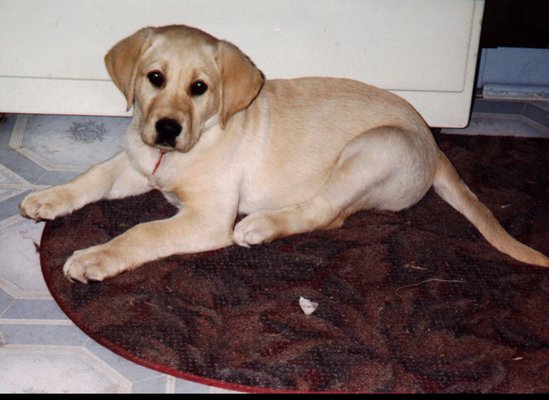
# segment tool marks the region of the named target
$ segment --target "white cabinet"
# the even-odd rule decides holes
[[[234,43],[244,51],[269,78],[308,76],[336,76],[354,78],[394,91],[409,100],[432,126],[461,127],[468,124],[484,0],[0,0],[0,112],[100,115],[125,115],[125,101],[109,79],[103,64],[103,56],[114,43],[142,27],[181,23],[197,27]]]

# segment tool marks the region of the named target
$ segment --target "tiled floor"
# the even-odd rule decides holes
[[[10,115],[0,125],[0,393],[58,393],[62,392],[81,393],[92,392],[207,393],[227,391],[172,377],[140,366],[116,355],[99,345],[83,333],[66,317],[53,300],[43,280],[35,245],[39,243],[44,223],[33,222],[18,216],[18,204],[27,193],[35,189],[63,182],[78,174],[89,166],[109,157],[118,150],[124,130],[130,120],[125,118],[23,115]],[[467,129],[445,130],[450,133],[515,135],[545,137],[549,139],[549,108],[546,103],[497,102],[477,100],[471,123]]]

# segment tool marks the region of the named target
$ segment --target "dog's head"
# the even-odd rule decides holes
[[[104,57],[107,69],[113,81],[126,97],[128,108],[135,107],[134,116],[139,119],[143,143],[166,150],[189,151],[199,139],[202,132],[217,123],[223,128],[234,114],[248,107],[258,94],[264,82],[264,76],[238,48],[197,29],[179,25],[156,28],[144,28],[116,44]]]

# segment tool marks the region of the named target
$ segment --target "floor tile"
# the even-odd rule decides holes
[[[7,293],[0,289],[0,319],[4,313],[13,302],[15,301],[13,297],[8,295]]]
[[[47,170],[83,171],[92,165],[105,160],[120,150],[124,133],[129,123],[129,118],[99,117],[61,116],[56,118],[42,115],[19,115],[16,120],[10,142],[11,147]]]
[[[549,138],[549,128],[541,125],[529,119],[522,115],[508,114],[477,113],[472,115],[469,125],[463,129],[443,129],[442,133],[469,135],[491,135],[504,136],[527,137],[540,137]]]
[[[0,322],[0,330],[7,343],[21,345],[70,346],[81,347],[88,343],[91,339],[86,335],[69,320],[52,320],[48,321],[20,320],[16,321],[3,318]]]
[[[68,318],[59,307],[54,300],[38,300],[16,299],[10,306],[1,316],[0,322],[1,324],[2,319],[11,319],[16,320],[20,319],[35,320],[64,320]]]
[[[122,393],[131,391],[131,383],[107,365],[99,360],[86,350],[79,347],[55,346],[16,346],[8,345],[0,348],[0,391],[7,393],[15,392],[22,393]]]
[[[44,280],[41,271],[37,249],[43,228],[44,223],[37,223],[15,215],[0,222],[0,256],[0,288],[13,297],[20,299],[52,299]]]
[[[110,365],[120,373],[125,376],[133,382],[146,382],[155,380],[160,377],[165,377],[165,375],[155,370],[143,367],[135,363],[129,361],[121,357],[93,340],[89,340],[85,345],[88,350],[94,354],[94,355]]]
[[[0,158],[2,166],[9,169],[25,180],[30,184],[34,183],[45,173],[45,169],[27,158],[25,156],[9,146],[0,147]]]

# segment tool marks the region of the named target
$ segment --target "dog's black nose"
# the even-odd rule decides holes
[[[168,118],[162,118],[156,122],[155,126],[157,133],[156,144],[165,145],[172,147],[175,147],[176,143],[176,139],[182,131],[182,127],[180,123],[172,119]]]

